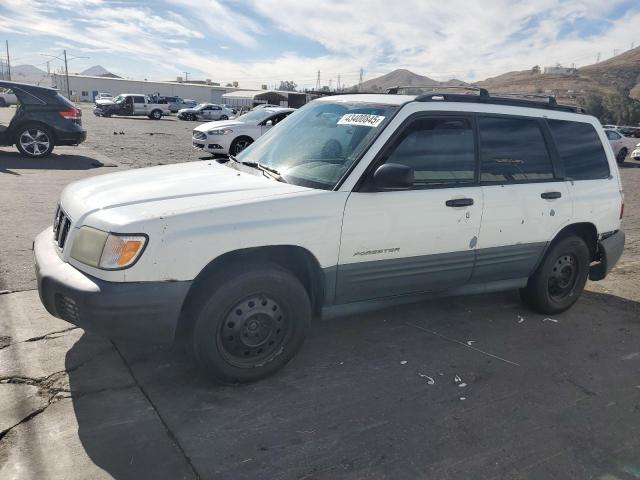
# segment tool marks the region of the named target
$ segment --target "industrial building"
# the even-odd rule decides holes
[[[98,93],[109,93],[115,96],[121,93],[136,93],[152,95],[157,94],[161,96],[176,96],[201,102],[224,103],[223,97],[225,93],[237,90],[236,88],[220,86],[206,83],[202,84],[173,82],[145,81],[118,78],[75,75],[68,75],[71,94],[71,100],[92,102]],[[65,75],[56,74],[52,75],[52,86],[65,95],[67,91],[66,79]]]

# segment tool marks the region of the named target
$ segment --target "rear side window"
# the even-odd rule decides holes
[[[574,180],[584,180],[608,178],[610,174],[608,162],[604,148],[596,131],[592,125],[586,123],[557,120],[549,120],[548,124],[561,159],[564,163],[565,177]]]
[[[506,183],[549,180],[554,178],[552,163],[544,138],[543,134],[537,121],[528,119],[495,117],[479,117],[481,172],[481,181],[487,183]]]
[[[393,163],[402,164],[413,168],[415,177],[414,186],[421,187],[475,182],[475,159],[474,136],[471,121],[467,118],[435,117],[437,118],[423,118],[413,121],[406,129],[395,143],[387,157],[385,163]]]
[[[144,97],[136,96],[134,96],[133,99],[134,103],[145,103],[145,101]]]

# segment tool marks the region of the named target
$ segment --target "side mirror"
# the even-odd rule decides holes
[[[403,164],[386,163],[377,168],[373,175],[373,184],[379,189],[407,189],[412,187],[414,183],[414,169]]]

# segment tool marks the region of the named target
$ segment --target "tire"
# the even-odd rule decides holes
[[[522,300],[537,312],[545,314],[557,314],[569,309],[578,299],[584,288],[588,276],[591,256],[588,246],[581,237],[574,235],[567,235],[553,242],[535,273],[529,278],[527,287],[520,290]]]
[[[8,106],[7,103],[4,98],[0,98],[0,108],[2,107],[6,107]]]
[[[618,164],[623,164],[627,156],[628,152],[627,148],[623,147],[618,153],[616,157],[616,160]]]
[[[253,139],[245,136],[243,137],[239,137],[234,140],[231,145],[229,150],[232,155],[236,156],[246,148],[253,143]]]
[[[162,117],[162,112],[159,110],[152,110],[154,111],[150,112],[149,118],[155,120],[160,120]]]
[[[53,132],[46,126],[34,124],[28,124],[19,128],[15,141],[17,147],[21,155],[30,158],[43,158],[49,156],[55,147]]]
[[[307,292],[295,276],[275,264],[264,263],[249,269],[244,266],[225,270],[224,274],[213,278],[193,296],[193,309],[186,307],[194,321],[191,340],[193,351],[200,365],[210,378],[218,383],[229,384],[252,382],[269,376],[284,366],[297,352],[303,344],[311,320],[311,306]]]
[[[226,115],[221,115],[220,118],[220,120],[228,120],[228,116]]]
[[[193,121],[195,121],[197,119],[195,114],[190,114],[188,118],[188,120]]]

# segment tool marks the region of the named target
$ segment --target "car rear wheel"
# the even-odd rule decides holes
[[[32,158],[42,158],[50,155],[54,148],[54,138],[50,129],[40,125],[27,125],[26,127],[22,127],[19,131],[16,138],[16,145],[21,155]]]
[[[162,117],[162,112],[159,110],[154,110],[150,113],[149,117],[154,120],[160,120]]]
[[[233,141],[230,147],[230,153],[235,156],[237,155],[254,142],[250,137],[239,137]]]
[[[583,290],[587,280],[590,262],[590,252],[588,246],[581,237],[574,235],[569,235],[554,242],[547,252],[542,262],[534,274],[529,278],[527,287],[520,291],[523,301],[538,312],[546,314],[554,314],[562,312],[568,309],[576,302]]]
[[[220,118],[220,120],[228,120],[228,116],[226,115],[221,115]]]
[[[618,153],[616,159],[618,164],[623,164],[627,156],[628,152],[627,148],[622,148]]]
[[[284,366],[295,354],[303,344],[311,320],[311,307],[308,295],[300,281],[289,272],[274,264],[264,263],[249,269],[245,268],[226,269],[224,274],[214,279],[194,296],[194,325],[192,333],[193,351],[200,364],[213,380],[225,384],[243,383],[259,380],[272,374]]]
[[[7,105],[7,104],[4,98],[0,98],[0,107],[6,107]]]

